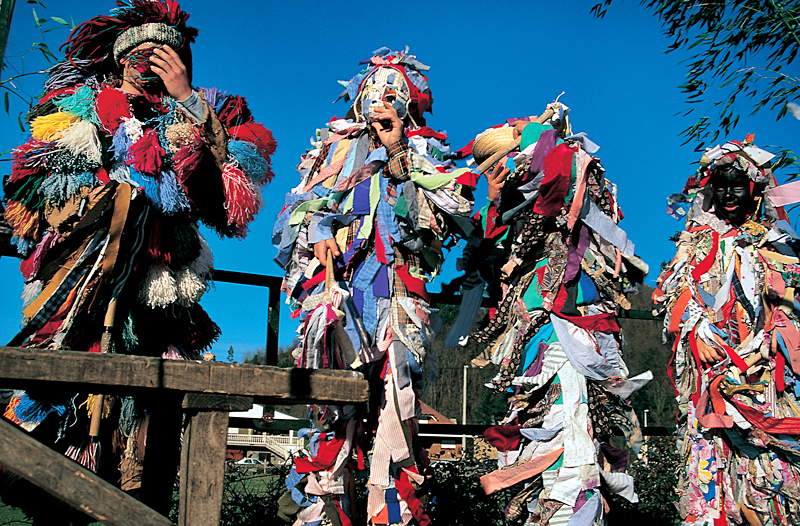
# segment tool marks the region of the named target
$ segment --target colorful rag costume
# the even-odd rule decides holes
[[[260,187],[271,179],[270,157],[276,146],[270,131],[254,121],[243,98],[197,87],[186,101],[176,101],[164,91],[133,95],[120,89],[118,58],[143,41],[171,45],[186,57],[197,30],[186,25],[187,14],[174,2],[135,0],[78,26],[66,44],[66,60],[51,67],[44,96],[28,115],[32,139],[12,151],[12,173],[4,181],[6,217],[23,260],[20,269],[26,281],[22,328],[9,344],[13,346],[159,356],[175,359],[198,359],[219,335],[219,328],[197,303],[208,287],[213,271],[213,255],[198,229],[199,220],[225,237],[242,237],[263,204]],[[46,439],[90,468],[97,466],[89,451],[86,424],[94,409],[86,394],[17,392],[4,416],[31,431],[50,416],[61,417]],[[140,460],[146,414],[133,397],[105,398],[103,417],[115,421],[103,431],[124,449],[123,468]],[[127,478],[123,469],[122,489],[133,489],[139,482]]]
[[[470,223],[474,177],[467,169],[455,170],[447,161],[446,135],[424,126],[423,114],[431,105],[427,79],[419,72],[428,69],[406,53],[391,53],[384,47],[366,62],[367,68],[349,82],[344,97],[356,101],[347,119],[334,120],[318,132],[313,150],[303,155],[297,169],[302,181],[289,195],[274,229],[273,240],[279,251],[276,261],[286,270],[283,286],[288,303],[300,321],[299,344],[294,354],[298,368],[353,369],[363,371],[371,383],[370,415],[357,414],[352,407],[317,406],[312,413],[311,458],[297,460],[287,484],[300,508],[295,524],[313,523],[324,513],[328,520],[348,524],[352,501],[352,477],[348,464],[355,449],[361,468],[371,440],[374,444],[370,462],[368,519],[372,524],[427,523],[428,519],[414,491],[423,480],[424,455],[417,443],[418,392],[423,380],[424,363],[440,323],[431,308],[426,285],[440,269],[445,249]],[[398,142],[385,147],[365,119],[376,100],[389,102],[412,123]],[[312,246],[326,239],[335,239],[342,255],[326,288],[326,270],[314,256]]]
[[[675,353],[669,367],[679,405],[679,452],[684,461],[678,476],[679,512],[687,524],[800,524],[800,446],[797,441],[800,434],[800,341],[798,309],[794,294],[800,274],[799,239],[787,221],[784,213],[761,195],[763,188],[776,186],[769,166],[773,155],[750,143],[731,142],[706,150],[697,172],[686,184],[683,198],[671,202],[689,202],[686,227],[676,242],[677,254],[659,278],[653,297],[658,312],[664,313],[664,337]],[[738,224],[723,220],[724,214],[714,202],[712,180],[717,170],[738,170],[749,185],[748,206],[753,210]],[[703,364],[697,341],[715,346],[726,359]]]
[[[631,380],[621,354],[624,341],[615,317],[618,307],[630,308],[624,295],[647,273],[647,267],[634,253],[634,247],[617,223],[623,216],[617,204],[617,187],[608,181],[599,159],[591,155],[598,148],[582,134],[571,135],[566,106],[553,102],[540,120],[523,125],[513,170],[506,178],[501,193],[475,217],[481,228],[465,250],[464,297],[480,297],[485,285],[497,307],[491,309],[481,328],[468,335],[486,348],[472,363],[480,367],[492,362],[501,369],[486,386],[507,396],[510,410],[500,424],[485,431],[485,438],[498,449],[498,469],[480,478],[486,494],[527,481],[524,490],[514,497],[506,511],[508,519],[533,524],[601,523],[604,510],[601,486],[636,503],[632,477],[626,473],[626,453],[608,444],[614,426],[622,429],[634,451],[641,445],[641,432],[627,398],[653,376],[648,372]],[[478,301],[462,302],[462,307],[455,328],[463,332],[447,336],[450,343],[465,342],[466,332],[476,314]],[[515,118],[503,127],[491,129],[478,136],[473,147],[474,156],[483,142],[500,135],[510,137]]]

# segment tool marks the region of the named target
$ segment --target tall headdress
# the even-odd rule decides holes
[[[749,176],[751,195],[758,196],[768,187],[776,187],[776,181],[771,170],[771,161],[775,155],[754,145],[752,133],[743,142],[731,141],[706,149],[701,158],[696,172],[688,178],[682,193],[669,195],[667,213],[676,218],[686,216],[690,220],[709,209],[711,205],[711,196],[712,174],[717,170],[731,164]],[[783,210],[772,205],[771,201],[765,200],[763,204],[763,216],[770,220],[783,219],[784,214]]]
[[[372,57],[360,63],[368,66],[348,81],[339,81],[346,88],[340,96],[347,102],[354,101],[353,112],[358,121],[368,120],[369,109],[370,105],[384,101],[390,103],[397,111],[401,119],[408,115],[412,123],[421,127],[426,123],[423,114],[431,111],[433,100],[427,79],[421,72],[427,71],[429,67],[417,61],[415,55],[408,55],[408,47],[402,52],[390,51],[386,46],[374,51]]]

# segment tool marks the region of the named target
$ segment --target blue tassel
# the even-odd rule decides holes
[[[172,170],[162,171],[158,182],[159,198],[163,212],[167,215],[173,215],[183,211],[189,211],[191,208],[189,201],[182,188],[178,182],[176,174]]]
[[[134,169],[129,167],[129,174],[131,181],[139,187],[142,187],[146,196],[154,203],[160,207],[159,186],[157,182],[152,178],[145,176]]]
[[[19,403],[14,408],[14,415],[20,421],[26,423],[33,423],[37,424],[43,421],[50,413],[55,413],[62,417],[66,411],[66,406],[62,405],[55,405],[48,402],[31,399],[25,392],[20,399]]]
[[[267,162],[261,155],[254,144],[246,141],[232,140],[228,142],[228,152],[234,161],[250,180],[256,184],[262,182],[265,178],[269,169]]]
[[[81,187],[88,187],[92,188],[99,186],[99,182],[93,173],[84,172],[75,174],[53,174],[44,180],[38,191],[53,205],[57,207],[63,206],[67,200],[80,191]]]
[[[60,109],[84,120],[89,121],[99,126],[100,121],[95,109],[95,102],[96,94],[94,90],[87,85],[83,85],[71,95],[62,99],[55,101],[55,103]]]
[[[37,244],[33,239],[25,237],[21,237],[13,236],[12,241],[15,245],[19,254],[24,257],[26,257],[36,248]]]
[[[112,139],[112,144],[111,148],[114,152],[114,158],[120,161],[124,161],[129,149],[133,144],[127,135],[125,122],[123,122],[117,129]]]

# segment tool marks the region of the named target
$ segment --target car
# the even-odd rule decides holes
[[[252,458],[244,458],[239,460],[234,463],[234,467],[236,471],[243,472],[250,472],[263,471],[265,463],[260,460]]]

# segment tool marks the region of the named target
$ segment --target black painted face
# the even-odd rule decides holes
[[[742,225],[751,210],[752,201],[750,193],[750,180],[745,172],[726,166],[712,174],[712,183],[713,193],[712,200],[716,216],[736,226]]]

